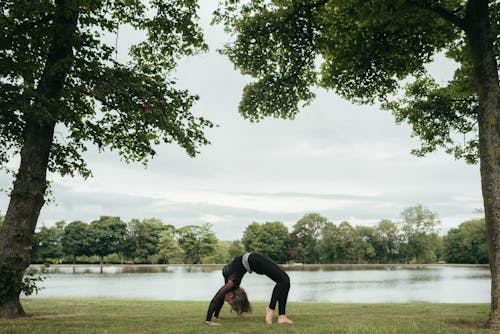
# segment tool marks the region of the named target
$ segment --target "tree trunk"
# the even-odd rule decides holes
[[[12,317],[24,315],[19,299],[23,275],[30,262],[29,251],[33,242],[33,237],[39,213],[44,201],[44,195],[46,188],[46,171],[49,153],[54,127],[47,126],[41,127],[35,124],[27,124],[25,132],[25,142],[21,154],[21,163],[10,198],[10,202],[0,236],[0,275],[2,284],[0,294],[0,317]]]
[[[43,73],[38,85],[35,99],[30,109],[25,111],[24,142],[21,151],[20,167],[17,173],[3,225],[0,231],[0,317],[17,317],[25,314],[19,300],[24,272],[31,262],[29,254],[33,241],[34,232],[40,211],[44,203],[44,197],[46,189],[46,174],[56,119],[57,107],[62,94],[65,78],[71,67],[72,61],[72,48],[78,15],[78,8],[68,6],[65,0],[58,0],[55,7],[52,42]]]
[[[500,329],[500,92],[498,72],[493,43],[496,37],[491,30],[487,0],[470,0],[467,6],[465,19],[468,42],[470,47],[475,80],[478,88],[479,104],[478,118],[480,153],[480,169],[488,242],[491,276],[491,308],[488,324],[490,328]]]

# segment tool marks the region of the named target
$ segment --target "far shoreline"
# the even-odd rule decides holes
[[[292,264],[280,264],[280,266],[286,270],[317,270],[321,269],[330,270],[351,270],[374,269],[420,269],[442,267],[472,267],[489,268],[489,264],[459,264],[443,263],[421,264],[307,264],[296,263]],[[83,264],[50,264],[49,268],[92,268],[107,267],[130,268],[162,268],[177,267],[200,268],[221,268],[226,264],[102,264]],[[31,264],[28,269],[29,270],[41,271],[47,266],[43,264]]]

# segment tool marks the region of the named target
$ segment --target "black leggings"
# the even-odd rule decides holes
[[[274,310],[278,301],[279,306],[279,315],[286,315],[286,306],[288,294],[290,287],[290,281],[289,277],[284,270],[279,267],[276,263],[266,256],[258,253],[252,253],[249,257],[248,261],[252,270],[259,274],[263,274],[267,276],[277,283],[274,288],[269,305],[270,309]]]

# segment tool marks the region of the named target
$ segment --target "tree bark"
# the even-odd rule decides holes
[[[470,0],[467,5],[465,20],[465,29],[471,53],[471,57],[474,70],[474,78],[478,89],[479,105],[478,117],[480,154],[480,169],[488,242],[491,277],[491,306],[488,324],[490,328],[500,329],[500,92],[498,70],[493,44],[496,37],[492,32],[490,24],[491,18],[489,14],[487,0]]]
[[[13,188],[9,205],[0,237],[0,275],[2,283],[0,294],[0,317],[13,317],[25,315],[19,300],[21,289],[21,284],[24,273],[30,262],[29,251],[33,242],[34,231],[40,210],[44,202],[44,195],[46,188],[46,170],[54,126],[40,126],[31,122],[26,125],[25,132],[25,142],[21,154],[21,164]]]
[[[34,233],[39,214],[44,202],[44,197],[46,189],[46,174],[56,121],[59,102],[63,91],[65,78],[72,65],[73,51],[73,43],[78,17],[78,9],[74,5],[69,5],[67,0],[57,0],[54,15],[53,32],[52,41],[43,73],[38,85],[36,97],[30,109],[25,111],[24,142],[20,154],[21,158],[19,168],[10,197],[10,201],[0,233],[0,317],[17,317],[25,314],[19,300],[24,272],[31,262],[29,252],[32,246]]]

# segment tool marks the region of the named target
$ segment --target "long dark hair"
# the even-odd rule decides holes
[[[239,315],[246,312],[250,312],[252,311],[252,307],[249,301],[246,293],[244,289],[239,287],[231,292],[233,292],[233,298],[229,301],[228,302],[231,306],[232,311],[234,311]]]

